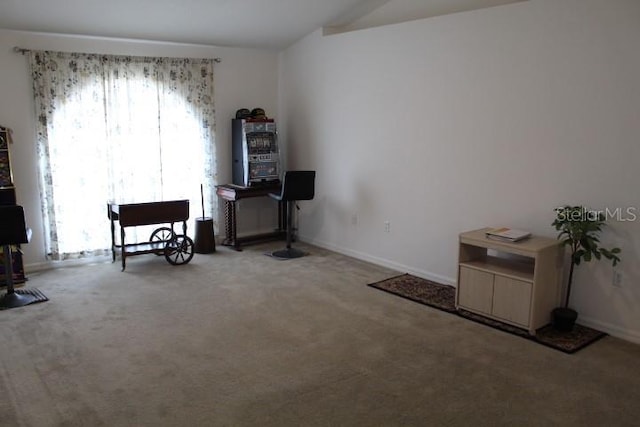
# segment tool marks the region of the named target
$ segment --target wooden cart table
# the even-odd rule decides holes
[[[126,270],[126,256],[153,253],[157,255],[164,255],[167,261],[173,265],[187,264],[194,256],[192,239],[187,236],[187,221],[189,217],[189,200],[175,200],[171,201],[126,204],[108,203],[108,215],[111,224],[112,252],[112,263],[116,258],[116,249],[120,250],[122,266],[122,271]],[[129,227],[167,223],[169,226],[161,227],[153,230],[148,242],[126,243],[125,227]],[[115,237],[115,224],[118,220],[120,227],[120,244],[116,244]],[[182,234],[175,234],[174,229],[174,223],[182,221]]]

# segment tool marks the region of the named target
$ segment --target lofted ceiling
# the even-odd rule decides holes
[[[160,41],[225,46],[282,49],[319,28],[328,28],[333,32],[347,31],[515,2],[523,0],[0,0],[0,29]]]

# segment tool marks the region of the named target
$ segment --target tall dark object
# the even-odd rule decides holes
[[[9,148],[12,141],[11,136],[11,129],[0,126],[0,206],[16,206],[16,193],[13,178]],[[12,278],[14,283],[25,283],[25,277],[22,259],[22,255],[17,245],[11,245],[11,264],[13,273]],[[4,266],[4,263],[0,263],[0,286],[4,286],[8,284],[5,278],[7,270]]]
[[[232,166],[233,184],[245,187],[250,187],[264,185],[271,185],[279,181],[280,167],[279,151],[277,141],[276,122],[272,119],[247,119],[232,119]]]
[[[315,188],[315,171],[285,171],[284,180],[280,194],[272,193],[269,196],[279,201],[286,202],[287,206],[287,241],[285,249],[272,252],[271,255],[276,258],[283,259],[299,258],[307,254],[306,253],[292,247],[293,235],[293,210],[297,200],[310,200],[314,198]]]
[[[24,306],[38,301],[33,295],[16,293],[14,289],[11,245],[15,245],[29,242],[30,232],[25,226],[24,212],[22,206],[13,205],[15,206],[0,206],[0,244],[3,248],[4,270],[7,287],[7,293],[0,300],[0,309],[12,308]]]
[[[203,186],[201,183],[201,199],[202,217],[196,219],[196,232],[194,242],[194,252],[200,254],[205,254],[215,252],[215,243],[213,219],[210,217],[205,217],[204,200]]]

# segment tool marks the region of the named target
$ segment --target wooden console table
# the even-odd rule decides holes
[[[216,194],[225,201],[224,208],[226,236],[221,245],[230,246],[239,251],[243,245],[271,240],[281,240],[286,238],[286,229],[287,217],[286,208],[282,202],[278,202],[278,227],[274,232],[238,237],[237,228],[236,203],[242,199],[268,196],[269,193],[279,193],[281,190],[280,184],[251,187],[245,187],[232,184],[216,185]]]

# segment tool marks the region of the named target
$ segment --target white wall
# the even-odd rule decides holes
[[[623,288],[612,287],[612,267],[604,262],[578,267],[571,305],[579,311],[583,323],[640,343],[640,195],[638,191],[640,148],[640,2],[633,0],[532,0],[527,2],[323,37],[319,30],[289,48],[281,56],[279,108],[288,145],[289,167],[317,169],[316,200],[304,204],[300,216],[301,238],[334,250],[447,283],[455,283],[458,232],[488,226],[511,226],[554,237],[552,208],[564,204],[584,204],[596,209],[632,207],[639,218],[634,222],[612,221],[601,239],[605,245],[622,247]],[[391,221],[391,231],[384,232],[384,221]]]
[[[238,108],[253,108],[259,106],[275,117],[277,106],[278,57],[276,52],[259,50],[98,38],[41,34],[0,30],[0,124],[12,128],[14,132],[14,143],[11,151],[18,202],[24,206],[28,223],[34,232],[32,241],[28,245],[24,245],[26,269],[32,268],[45,262],[42,225],[39,198],[35,144],[33,95],[27,57],[12,51],[14,46],[35,49],[150,56],[222,58],[222,62],[214,65],[218,183],[231,182],[231,120]],[[238,214],[239,233],[272,228],[276,225],[276,210],[271,203],[263,201],[251,201],[252,210],[242,208]],[[192,207],[191,216],[198,216],[200,209]],[[105,209],[105,228],[109,227]],[[220,222],[220,230],[224,234],[224,224]],[[82,195],[78,194],[78,203],[82,203]],[[220,220],[222,220],[222,204],[220,204]]]

